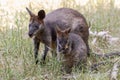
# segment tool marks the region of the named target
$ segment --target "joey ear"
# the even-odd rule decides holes
[[[27,12],[29,13],[30,17],[34,16],[36,14],[34,14],[26,7]]]
[[[71,29],[72,28],[69,28],[65,30],[65,33],[68,34],[70,33]]]
[[[59,35],[63,32],[61,30],[57,25],[56,29],[56,33]]]
[[[38,17],[41,21],[42,20],[45,18],[45,11],[44,10],[40,10],[38,13]]]

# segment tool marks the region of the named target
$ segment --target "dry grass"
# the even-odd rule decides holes
[[[18,7],[13,6],[13,2],[8,2],[7,6],[0,4],[0,80],[61,80],[62,74],[61,70],[60,72],[61,64],[57,62],[56,58],[52,58],[48,56],[47,60],[45,65],[35,65],[34,63],[33,48],[32,40],[27,36],[29,16],[25,10],[26,6],[32,9],[36,14],[39,9],[45,9],[47,13],[57,8],[62,7],[70,7],[75,9],[82,13],[86,18],[89,23],[90,20],[91,24],[91,30],[94,31],[100,31],[105,30],[110,32],[110,35],[120,38],[119,33],[120,35],[120,19],[119,15],[120,11],[119,9],[114,7],[113,2],[111,2],[115,0],[108,0],[108,3],[104,0],[93,0],[89,0],[89,2],[85,4],[87,5],[82,5],[80,6],[76,1],[78,0],[72,0],[68,1],[64,0],[53,0],[55,1],[50,0],[50,4],[48,6],[49,0],[44,2],[41,0],[40,1],[36,0],[36,2],[32,1],[33,0],[28,1],[26,0],[26,3],[21,6],[18,5]],[[97,73],[91,72],[90,73],[89,68],[85,73],[79,72],[78,68],[73,70],[73,75],[75,75],[77,80],[109,80],[108,74],[107,70],[111,69],[112,64],[107,64],[99,67],[100,72],[99,70]],[[95,38],[90,35],[90,39],[89,41],[91,48],[94,52],[104,53],[109,52],[119,51],[120,49],[120,41],[116,44],[111,45],[107,44],[107,42],[101,39],[99,39],[95,45],[91,45],[91,41]],[[88,62],[88,66],[94,62],[98,61],[104,61],[104,59],[100,59],[96,57],[90,57]],[[39,53],[39,58],[40,60],[43,50],[43,46],[42,44]],[[58,3],[58,5],[54,5],[51,3]],[[113,60],[111,59],[107,59],[106,61]],[[74,80],[76,78],[72,78],[71,80]],[[120,75],[118,75],[118,78],[120,78]],[[19,1],[22,2],[22,0]],[[13,0],[8,0],[11,1]]]

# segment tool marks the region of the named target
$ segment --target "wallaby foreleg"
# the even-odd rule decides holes
[[[38,62],[38,58],[37,60],[38,53],[40,42],[38,40],[34,39],[34,54],[36,65]]]
[[[46,45],[44,45],[45,47],[44,53],[42,59],[44,61],[45,61],[47,54],[49,50],[48,46]]]

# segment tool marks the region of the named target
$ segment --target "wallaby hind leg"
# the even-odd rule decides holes
[[[38,57],[37,59],[39,47],[40,43],[41,42],[36,39],[34,39],[34,54],[36,65],[38,62]]]
[[[88,41],[88,39],[84,39],[83,37],[83,39],[86,45],[87,49],[87,55],[89,58],[90,54],[90,49]]]

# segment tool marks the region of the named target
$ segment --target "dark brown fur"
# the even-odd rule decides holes
[[[45,45],[45,49],[43,57],[43,60],[45,60],[45,58],[49,49],[48,47],[53,48],[51,49],[57,48],[52,44],[56,45],[56,30],[55,32],[56,25],[61,26],[62,31],[63,30],[68,28],[69,26],[72,29],[71,32],[75,33],[82,37],[82,38],[86,44],[87,46],[88,52],[89,54],[88,36],[89,38],[89,30],[88,30],[89,28],[85,19],[84,16],[75,10],[67,8],[62,8],[55,10],[50,13],[46,15],[45,14],[44,10],[40,10],[38,13],[38,15],[33,14],[28,8],[26,8],[28,12],[30,15],[29,31],[29,35],[31,38],[34,34],[35,38],[34,39],[34,48],[35,58],[37,61],[35,62],[38,62],[37,58],[40,42],[44,43]]]
[[[74,33],[68,33],[70,32],[68,28],[68,30],[61,31],[60,29],[57,29],[57,42],[58,50],[59,54],[63,54],[63,60],[62,58],[64,69],[66,72],[67,73],[71,73],[73,65],[74,66],[79,66],[81,69],[81,67],[85,67],[85,66],[87,59],[87,48],[84,42],[80,36]]]

